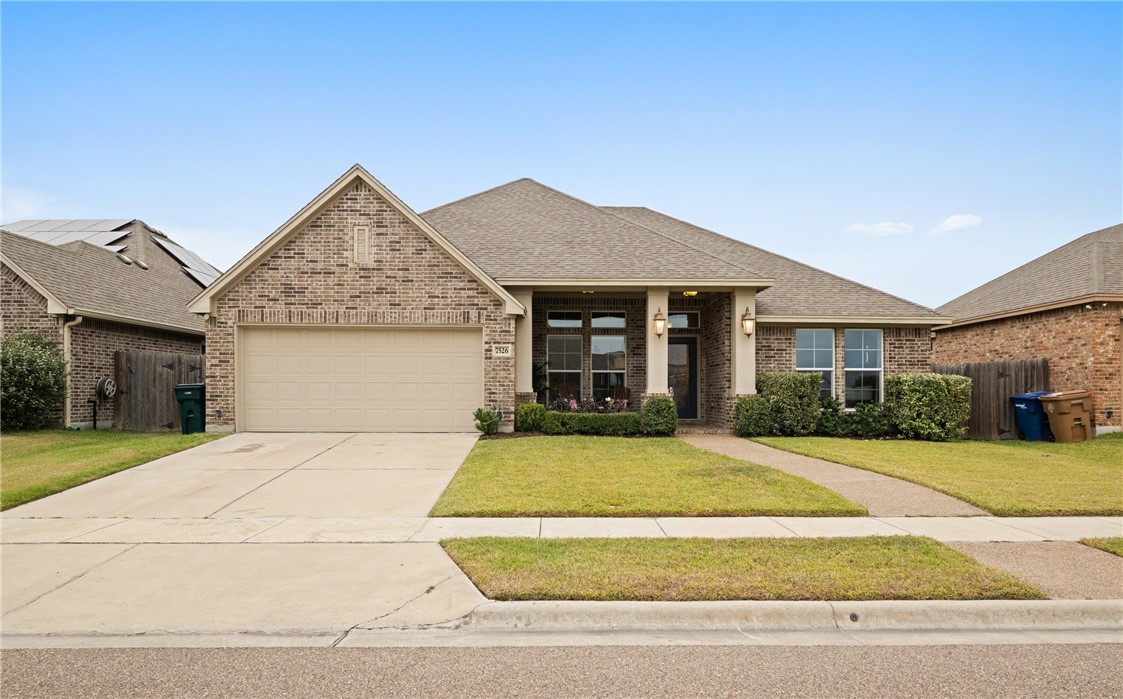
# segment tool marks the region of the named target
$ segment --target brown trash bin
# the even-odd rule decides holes
[[[1050,428],[1058,443],[1068,443],[1084,441],[1092,436],[1091,416],[1092,412],[1092,399],[1090,391],[1066,391],[1038,397],[1049,420]]]

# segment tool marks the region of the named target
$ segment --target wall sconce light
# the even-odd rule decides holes
[[[747,306],[745,311],[741,318],[741,322],[743,331],[746,336],[751,336],[755,329],[755,318]]]
[[[654,331],[658,338],[662,336],[666,330],[667,322],[666,318],[659,307],[653,319],[654,327]]]

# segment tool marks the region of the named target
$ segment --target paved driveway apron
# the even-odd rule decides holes
[[[362,531],[341,538],[333,523],[377,522],[392,517],[403,529],[402,542],[424,524],[426,515],[476,441],[473,434],[280,434],[240,433],[5,512],[2,519],[3,632],[8,642],[21,635],[207,635],[258,634],[299,639],[343,637],[349,629],[439,622],[464,615],[484,599],[436,543],[362,543]],[[270,532],[308,532],[296,539],[307,543],[271,543]]]

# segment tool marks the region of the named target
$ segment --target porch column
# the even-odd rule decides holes
[[[533,328],[532,305],[533,292],[529,290],[520,290],[512,293],[516,300],[524,306],[526,310],[525,316],[515,318],[515,343],[516,377],[515,394],[529,394],[534,392],[533,381]]]
[[[648,288],[647,297],[646,331],[647,367],[647,394],[665,395],[669,393],[668,368],[668,339],[669,333],[665,330],[661,338],[655,334],[653,319],[660,310],[666,317],[669,313],[668,303],[669,289],[665,287]]]
[[[742,317],[747,308],[755,317],[755,288],[736,288],[733,293],[732,316],[730,320],[732,336],[731,349],[732,388],[734,396],[756,394],[755,380],[756,376],[755,353],[756,330],[750,337],[744,334],[741,321]]]

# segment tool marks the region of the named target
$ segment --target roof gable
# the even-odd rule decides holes
[[[296,235],[357,182],[363,182],[389,205],[402,215],[426,237],[463,267],[473,277],[504,302],[506,313],[523,316],[525,310],[514,297],[434,228],[357,163],[280,227],[259,244],[188,304],[193,313],[212,313],[214,300],[236,285],[254,269]]]
[[[1080,237],[940,306],[938,310],[959,322],[998,315],[1008,315],[1020,310],[1072,301],[1099,295],[1123,295],[1123,223]]]

